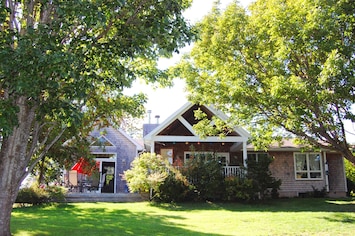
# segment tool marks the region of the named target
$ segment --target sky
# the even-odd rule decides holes
[[[185,91],[185,84],[183,80],[175,79],[173,88],[160,88],[156,89],[142,81],[138,81],[134,82],[131,89],[126,90],[126,94],[130,94],[142,92],[148,96],[148,101],[146,105],[146,111],[151,110],[151,123],[157,123],[155,116],[160,116],[159,121],[160,124],[188,101],[186,97],[187,93]],[[200,20],[211,11],[213,4],[215,0],[193,0],[192,6],[184,12],[184,16],[193,24]],[[191,45],[180,50],[180,55],[174,55],[174,57],[170,59],[163,59],[159,61],[159,66],[162,68],[166,68],[173,65],[178,62],[180,57],[191,49]],[[225,7],[234,0],[220,0],[222,10]],[[254,0],[239,0],[239,3],[245,7]],[[146,115],[144,119],[144,123],[148,123],[148,115]]]
[[[150,85],[146,85],[145,82],[139,81],[135,81],[131,89],[127,90],[127,94],[130,94],[142,92],[148,96],[148,101],[145,106],[147,111],[151,110],[151,123],[156,123],[157,121],[156,116],[160,116],[158,122],[161,123],[187,102],[187,93],[185,90],[185,84],[183,80],[176,79],[174,82],[174,86],[170,88],[154,88]],[[193,4],[188,10],[184,12],[184,16],[192,23],[195,23],[200,20],[211,11],[214,0],[193,0]],[[191,45],[180,50],[180,55],[174,55],[174,57],[170,59],[163,59],[159,61],[159,64],[162,68],[171,66],[178,62],[182,54],[186,53],[191,49]],[[345,122],[346,129],[353,134],[347,133],[349,143],[355,143],[355,124],[350,122]],[[239,2],[242,6],[246,7],[255,0],[239,0]],[[234,0],[220,0],[222,9]],[[148,123],[148,113],[144,118],[143,123]]]

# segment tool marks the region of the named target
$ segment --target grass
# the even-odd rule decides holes
[[[78,203],[14,208],[12,215],[11,228],[12,235],[80,235],[84,236],[95,235],[212,235],[352,235],[355,230],[355,199],[338,200],[316,199],[282,199],[275,201],[271,201],[255,204],[221,203],[191,203],[172,205],[174,204],[153,204],[145,202],[135,203]]]

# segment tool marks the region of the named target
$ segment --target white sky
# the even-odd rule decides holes
[[[175,80],[173,88],[161,88],[155,89],[141,81],[134,82],[131,89],[126,90],[126,93],[129,94],[141,92],[145,93],[148,97],[148,101],[146,105],[146,111],[151,110],[151,122],[154,123],[156,122],[155,116],[158,115],[160,116],[159,123],[163,122],[166,119],[177,110],[187,102],[185,90],[185,85],[184,81],[180,80]],[[211,9],[215,0],[193,0],[192,7],[187,10],[184,14],[187,19],[192,23],[194,23],[202,19],[203,16],[210,12]],[[191,47],[187,47],[180,50],[180,54],[175,56],[170,59],[163,59],[159,62],[163,69],[164,68],[174,64],[179,61],[180,55],[189,51]],[[225,7],[234,0],[220,0],[221,6],[223,8]],[[254,0],[238,0],[243,6],[247,6],[247,5]],[[145,116],[144,123],[148,123],[148,116]]]
[[[129,94],[142,92],[148,95],[148,101],[146,105],[146,111],[151,110],[151,122],[156,123],[155,115],[160,115],[159,123],[163,122],[166,119],[187,102],[184,80],[175,80],[173,88],[161,88],[155,89],[143,82],[136,81],[133,85],[131,89],[127,90],[128,95]],[[192,23],[201,20],[203,16],[207,14],[211,9],[215,0],[193,0],[192,7],[187,10],[184,14],[187,19]],[[175,55],[172,59],[164,59],[159,62],[163,67],[171,65],[179,61],[180,55],[189,51],[191,47],[187,47],[180,50],[181,54],[179,55]],[[355,143],[355,124],[350,122],[346,122],[346,129],[353,134],[351,136],[348,132],[348,141],[351,143]],[[255,0],[239,0],[240,4],[246,7]],[[234,0],[220,0],[222,9]],[[148,123],[148,116],[146,115],[143,123]]]

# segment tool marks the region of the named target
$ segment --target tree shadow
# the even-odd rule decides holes
[[[330,212],[355,212],[355,199],[350,198],[344,199],[311,198],[281,198],[277,199],[249,202],[198,202],[176,203],[150,203],[156,207],[172,211],[188,211],[213,210],[222,209],[227,211],[250,212],[256,211],[259,212],[321,212],[325,211]]]
[[[322,218],[331,222],[345,223],[354,224],[355,222],[355,217],[348,214],[340,213],[335,213],[337,214],[333,214],[332,217],[324,217]]]

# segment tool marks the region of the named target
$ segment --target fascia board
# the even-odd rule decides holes
[[[127,133],[120,129],[117,130],[126,138],[135,145],[138,150],[143,150],[143,149],[142,145],[141,145],[128,135]]]
[[[189,102],[188,102],[183,105],[183,106],[170,116],[163,122],[144,137],[144,141],[148,141],[153,139],[154,135],[155,136],[170,124],[176,119],[180,116],[191,107],[193,106],[193,104]]]
[[[206,139],[202,139],[198,137],[194,136],[155,136],[153,140],[151,141],[160,142],[221,142],[219,143],[226,142],[246,142],[248,139],[245,137],[233,136],[229,136],[221,138],[217,136],[209,137],[204,138]]]
[[[207,108],[208,109],[219,118],[223,120],[223,121],[227,121],[229,117],[224,113],[223,112],[216,109],[212,106],[206,106]],[[251,137],[250,133],[243,128],[239,126],[238,127],[234,127],[233,129],[242,136],[245,137],[249,138]]]

